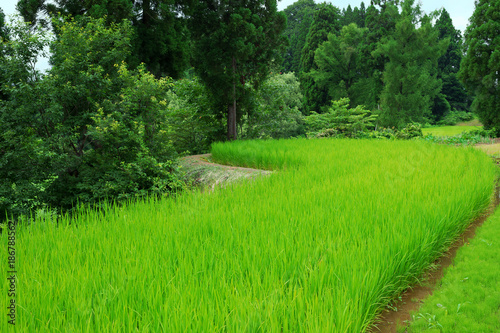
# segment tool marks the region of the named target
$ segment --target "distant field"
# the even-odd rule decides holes
[[[469,131],[480,129],[483,127],[481,126],[442,126],[444,127],[423,128],[422,131],[424,135],[431,134],[435,136],[453,136],[464,132]]]
[[[189,192],[175,197],[137,201],[121,207],[107,206],[98,211],[88,210],[55,222],[49,216],[17,229],[15,244],[17,332],[357,332],[364,332],[390,300],[416,280],[463,230],[489,203],[493,192],[496,167],[487,155],[473,148],[460,148],[417,141],[338,140],[298,140],[242,141],[214,145],[212,153],[215,160],[230,164],[277,170],[268,176],[235,184],[209,192]],[[0,234],[0,261],[6,269],[9,260],[7,231]],[[0,283],[2,304],[9,303],[7,270],[3,268]],[[0,320],[0,332],[7,332],[7,319]]]

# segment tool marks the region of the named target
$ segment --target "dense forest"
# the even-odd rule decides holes
[[[500,0],[476,0],[476,9],[463,36],[454,26],[447,9],[425,14],[414,0],[373,0],[368,4],[340,9],[329,3],[316,3],[312,0],[299,0],[280,12],[274,0],[204,0],[72,1],[18,0],[18,16],[8,20],[0,9],[0,211],[17,216],[33,211],[43,214],[73,207],[77,204],[95,204],[107,199],[123,200],[146,195],[162,195],[180,190],[186,186],[175,160],[181,155],[207,152],[213,142],[225,140],[311,136],[367,137],[366,132],[390,128],[397,130],[416,123],[423,125],[448,124],[477,115],[487,129],[500,129]],[[51,68],[43,73],[35,67],[37,58],[49,56]]]

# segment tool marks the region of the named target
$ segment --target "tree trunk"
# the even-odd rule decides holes
[[[233,103],[228,105],[228,131],[227,136],[228,140],[236,140],[237,138],[236,123],[236,116],[237,112],[236,105],[236,61],[234,57],[233,58],[232,64],[233,68]]]

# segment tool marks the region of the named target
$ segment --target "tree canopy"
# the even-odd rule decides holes
[[[500,0],[477,0],[475,4],[475,11],[470,19],[470,23],[465,33],[465,42],[466,54],[462,61],[459,76],[466,87],[475,94],[475,98],[472,107],[486,128],[495,128],[498,132],[500,128],[500,33]]]
[[[191,28],[193,39],[193,63],[196,71],[208,88],[219,100],[221,105],[226,105],[227,111],[228,139],[236,139],[237,135],[236,125],[238,116],[237,105],[248,92],[245,87],[246,82],[252,83],[256,87],[268,76],[272,64],[279,65],[281,52],[286,39],[282,34],[286,23],[285,15],[277,11],[276,1],[255,1],[243,0],[235,1],[225,0],[216,2],[207,0],[195,2],[191,8],[190,13]]]

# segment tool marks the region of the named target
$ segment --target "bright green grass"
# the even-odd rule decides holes
[[[482,126],[444,126],[442,127],[423,128],[422,131],[423,135],[431,134],[435,136],[452,136],[463,133],[463,132],[476,130],[482,128]]]
[[[459,250],[454,261],[454,265],[449,267],[440,283],[440,287],[427,299],[418,312],[413,314],[414,322],[412,322],[410,332],[432,331],[439,332],[500,332],[500,209],[497,209],[496,213],[486,221],[482,227],[477,231],[475,238]]]
[[[127,332],[131,331],[198,332],[363,332],[386,302],[413,281],[490,201],[496,175],[495,166],[485,154],[471,148],[457,148],[420,142],[344,140],[292,140],[286,141],[235,142],[214,147],[214,157],[248,165],[282,170],[266,177],[233,185],[207,193],[186,193],[175,198],[133,203],[121,208],[108,207],[98,212],[86,211],[73,219],[67,218],[57,227],[51,221],[36,221],[29,227],[19,227],[17,234],[17,330],[21,332]],[[1,238],[0,264],[7,266],[6,237],[4,232]],[[7,278],[1,275],[3,304],[7,304]],[[0,323],[0,331],[5,331],[7,323],[5,316]]]

